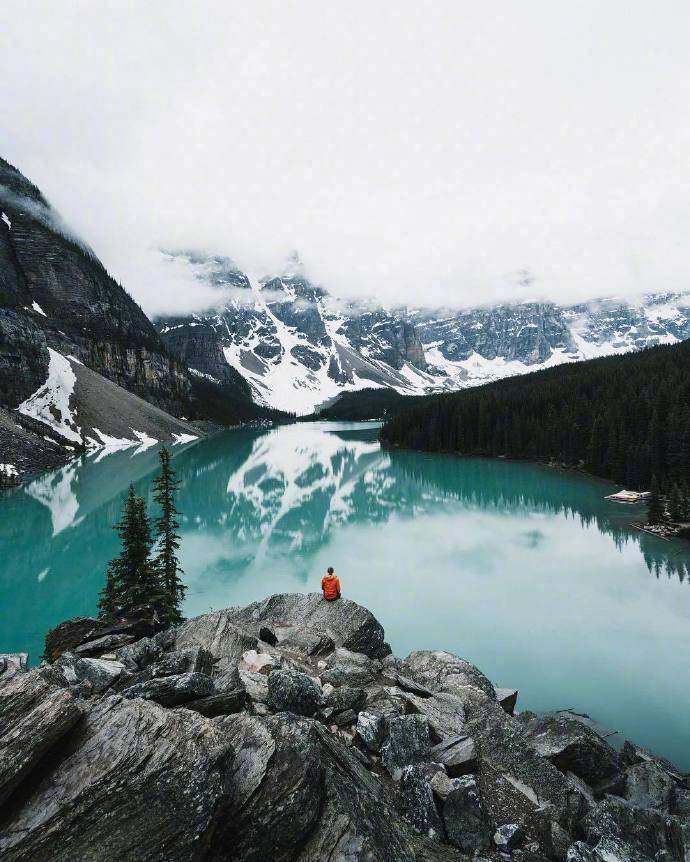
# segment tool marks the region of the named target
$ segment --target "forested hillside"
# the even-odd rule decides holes
[[[686,342],[677,345],[652,348],[644,352],[561,366],[452,394],[423,399],[393,415],[381,430],[382,442],[423,450],[456,452],[468,455],[506,456],[512,458],[551,459],[583,467],[592,473],[636,489],[649,487],[653,475],[663,484],[686,483],[690,475],[690,344]]]

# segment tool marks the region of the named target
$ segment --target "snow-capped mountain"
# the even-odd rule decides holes
[[[229,258],[188,252],[165,253],[169,260],[186,264],[197,279],[216,285],[223,300],[215,309],[188,317],[160,319],[157,325],[163,341],[197,373],[221,381],[230,366],[248,382],[256,402],[300,414],[308,413],[344,392],[373,387],[390,387],[406,395],[462,388],[563,363],[629,351],[690,338],[690,294],[650,294],[635,302],[609,298],[568,306],[544,302],[529,302],[465,309],[386,307],[374,301],[342,301],[306,279],[296,255],[281,275],[261,278],[240,271]]]

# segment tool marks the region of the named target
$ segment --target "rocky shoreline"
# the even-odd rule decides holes
[[[149,608],[107,628],[91,618],[70,619],[46,637],[46,661],[31,671],[19,657],[0,657],[0,857],[4,860],[224,860],[434,862],[469,859],[571,862],[687,862],[690,858],[690,781],[671,764],[628,741],[617,752],[587,718],[568,711],[540,716],[515,712],[517,691],[497,688],[472,664],[447,652],[414,651],[404,660],[391,655],[382,627],[368,610],[345,599],[328,604],[315,594],[288,594],[190,619],[174,629],[159,632]]]

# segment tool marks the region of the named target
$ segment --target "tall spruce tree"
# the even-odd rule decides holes
[[[154,482],[154,499],[161,509],[161,513],[155,524],[156,531],[157,551],[154,562],[165,596],[165,609],[166,622],[173,623],[178,622],[182,619],[180,609],[186,591],[186,587],[179,576],[183,573],[177,555],[180,546],[178,510],[175,505],[175,495],[180,483],[175,477],[175,472],[171,466],[171,454],[167,446],[162,446],[159,452],[161,472]]]
[[[144,499],[136,495],[134,486],[130,485],[120,521],[115,526],[122,543],[122,549],[119,555],[110,562],[105,585],[99,603],[99,616],[108,622],[118,616],[126,615],[134,607],[144,604],[160,604],[164,598],[157,571],[150,558],[150,554],[153,543],[150,524]]]
[[[664,501],[661,495],[661,490],[655,474],[652,478],[650,489],[650,494],[648,501],[647,522],[652,525],[658,524],[662,523],[665,517]]]
[[[669,497],[669,519],[673,522],[677,523],[683,521],[684,515],[684,507],[683,500],[679,486],[676,483],[673,487]]]

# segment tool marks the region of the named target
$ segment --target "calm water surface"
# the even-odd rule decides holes
[[[174,465],[182,482],[178,506],[184,514],[181,556],[189,589],[185,609],[187,616],[256,600],[274,592],[317,590],[325,566],[335,565],[346,595],[368,606],[382,622],[396,655],[418,648],[446,648],[476,663],[496,684],[520,688],[519,707],[539,710],[574,707],[690,769],[690,545],[643,535],[630,527],[640,510],[603,500],[611,487],[598,481],[527,464],[380,450],[374,426],[325,423],[262,431],[233,431],[174,450]],[[117,519],[129,482],[148,495],[159,459],[154,450],[88,456],[0,497],[0,651],[29,650],[32,662],[39,660],[45,630],[72,615],[94,614],[107,563],[119,548],[111,526]]]

